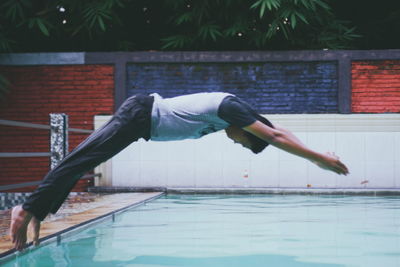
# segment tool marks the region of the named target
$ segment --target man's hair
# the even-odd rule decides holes
[[[245,133],[246,137],[250,140],[251,144],[251,148],[250,149],[253,153],[257,154],[264,150],[269,144],[269,143],[248,132],[246,130]],[[274,127],[271,122],[270,122],[265,118],[260,115],[257,115],[256,117],[258,121],[259,121],[270,127],[274,128]]]

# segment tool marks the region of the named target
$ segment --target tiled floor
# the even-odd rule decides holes
[[[89,193],[76,195],[68,198],[56,215],[50,215],[42,222],[40,234],[40,238],[48,236],[78,224],[126,207],[160,195],[161,193],[154,192],[156,193],[128,193],[106,194],[101,194]],[[13,246],[10,240],[8,230],[9,232],[10,216],[11,210],[0,211],[0,253],[3,253],[13,248]]]

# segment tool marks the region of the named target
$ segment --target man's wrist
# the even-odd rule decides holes
[[[325,158],[325,155],[321,153],[316,152],[312,152],[309,159],[310,161],[316,164],[323,162]]]

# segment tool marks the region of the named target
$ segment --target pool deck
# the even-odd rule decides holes
[[[71,202],[60,209],[60,215],[50,216],[43,221],[41,225],[40,237],[40,241],[44,241],[53,238],[59,242],[61,235],[69,231],[89,225],[93,222],[98,221],[126,209],[152,200],[162,195],[162,192],[146,192],[144,193],[123,193],[100,195],[96,196],[95,200],[85,201],[75,201]],[[10,218],[10,210],[2,212],[2,227],[0,230],[0,259],[15,252],[9,236],[7,224],[9,226]]]

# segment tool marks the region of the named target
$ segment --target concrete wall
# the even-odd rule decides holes
[[[291,130],[308,146],[320,152],[334,151],[349,168],[351,173],[347,176],[340,176],[323,170],[303,159],[299,158],[270,146],[260,154],[256,155],[229,140],[223,131],[206,136],[201,139],[169,142],[151,142],[140,141],[131,145],[111,160],[99,167],[104,176],[97,181],[97,185],[147,187],[192,188],[230,188],[241,187],[258,188],[262,187],[285,188],[305,188],[309,185],[313,188],[400,188],[400,114],[361,114],[343,115],[329,114],[319,115],[266,115],[270,120]],[[95,116],[96,129],[110,117]]]

